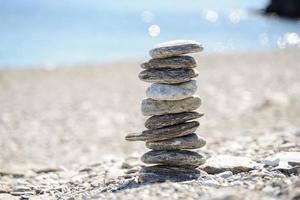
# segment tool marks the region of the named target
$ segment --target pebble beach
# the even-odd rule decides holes
[[[139,159],[147,150],[143,142],[130,143],[124,140],[125,136],[130,133],[137,133],[144,128],[146,117],[142,115],[140,105],[145,96],[146,83],[141,82],[136,75],[141,71],[140,64],[144,60],[131,60],[71,66],[47,66],[37,69],[0,70],[0,199],[168,199],[253,199],[290,199],[295,200],[300,198],[300,181],[299,177],[300,163],[300,64],[300,49],[286,49],[253,53],[196,55],[199,75],[195,79],[199,85],[195,95],[201,96],[202,104],[198,111],[206,114],[199,119],[198,135],[206,139],[206,146],[195,151],[205,155],[208,159],[205,166],[199,169],[201,174],[198,179],[177,183],[170,182],[150,184],[138,183],[138,172],[144,164]],[[219,165],[218,160],[232,160],[233,162]]]

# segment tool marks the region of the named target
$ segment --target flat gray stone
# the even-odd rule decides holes
[[[177,69],[165,68],[163,69],[148,69],[143,71],[139,73],[139,79],[146,82],[155,83],[174,84],[182,83],[185,82],[189,81],[193,78],[197,77],[198,73],[195,69],[183,68]]]
[[[184,122],[202,117],[204,115],[203,113],[193,112],[183,112],[181,113],[172,114],[160,115],[156,115],[151,117],[146,120],[145,124],[144,124],[146,128],[151,129],[156,129],[164,127],[173,125],[180,124]]]
[[[142,101],[141,110],[143,114],[143,115],[147,116],[158,115],[170,114],[175,113],[188,112],[193,111],[199,108],[201,104],[201,100],[198,96],[193,96],[182,100],[168,101],[162,101],[154,100],[149,98],[145,99]]]
[[[148,69],[152,69],[171,68],[192,68],[197,67],[197,63],[196,59],[190,56],[176,56],[178,57],[162,58],[156,58],[145,61],[141,64],[141,68]]]
[[[179,150],[163,151],[154,150],[144,154],[141,158],[142,161],[147,164],[158,164],[170,166],[176,166],[188,168],[197,168],[197,167],[205,162],[205,160],[203,156],[195,152],[186,150]]]
[[[171,139],[161,141],[151,142],[146,142],[146,147],[153,150],[170,150],[189,149],[196,149],[205,146],[206,142],[204,138],[197,136],[198,135],[194,133],[188,135]]]
[[[195,121],[191,121],[193,122],[188,122],[176,125],[166,127],[158,129],[148,130],[143,131],[141,134],[130,134],[125,137],[126,140],[131,141],[147,141],[145,142],[152,141],[158,141],[170,139],[177,137],[184,136],[190,134],[191,134],[196,131],[196,130],[199,126],[199,122]]]
[[[246,157],[233,156],[227,155],[217,155],[219,156],[214,156],[206,160],[205,164],[200,168],[210,174],[214,174],[221,173],[226,171],[230,171],[234,173],[246,172],[251,170],[255,168],[257,165],[257,163]]]
[[[177,56],[185,54],[199,52],[203,50],[203,45],[195,41],[189,40],[174,40],[172,41],[165,42],[157,45],[152,49],[151,49],[149,53],[152,58],[163,58]]]
[[[154,83],[149,87],[147,88],[146,92],[146,96],[149,98],[156,100],[179,100],[184,99],[190,97],[196,93],[197,89],[197,84],[195,80],[190,81],[179,84],[171,84],[173,85],[166,84]]]
[[[139,177],[139,182],[144,183],[152,183],[169,181],[174,182],[178,182],[187,181],[191,180],[198,179],[200,175],[200,171],[196,169],[189,169],[177,167],[173,167],[160,165],[155,165],[157,166],[152,166],[144,167],[140,170]]]

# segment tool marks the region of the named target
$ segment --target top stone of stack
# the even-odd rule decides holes
[[[164,42],[166,43],[161,43],[156,46],[152,49],[150,51],[150,56],[153,58],[165,58],[183,55],[183,54],[194,53],[199,52],[203,50],[203,48],[202,44],[199,43],[194,41],[188,40],[173,40],[175,41]]]

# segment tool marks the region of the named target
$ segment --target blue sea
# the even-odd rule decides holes
[[[205,47],[205,53],[262,51],[270,49],[300,47],[300,22],[259,15],[257,11],[265,7],[267,0],[248,1],[244,0],[154,0],[148,1],[132,0],[21,0],[0,0],[0,68],[12,68],[39,67],[47,65],[64,64],[91,63],[124,59],[146,58],[149,50],[155,43],[176,39],[189,39],[198,41],[203,43]]]

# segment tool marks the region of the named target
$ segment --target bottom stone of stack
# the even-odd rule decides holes
[[[140,170],[139,177],[139,182],[144,183],[152,183],[170,181],[175,182],[179,182],[197,179],[200,175],[200,171],[197,169],[190,169],[179,167],[175,167],[160,165],[156,165],[154,166],[150,166],[144,167]]]
[[[191,169],[196,168],[200,165],[204,164],[205,160],[205,158],[201,155],[196,152],[185,150],[153,150],[144,154],[141,158],[142,161],[147,164],[154,164],[170,166],[179,167],[189,168]]]

